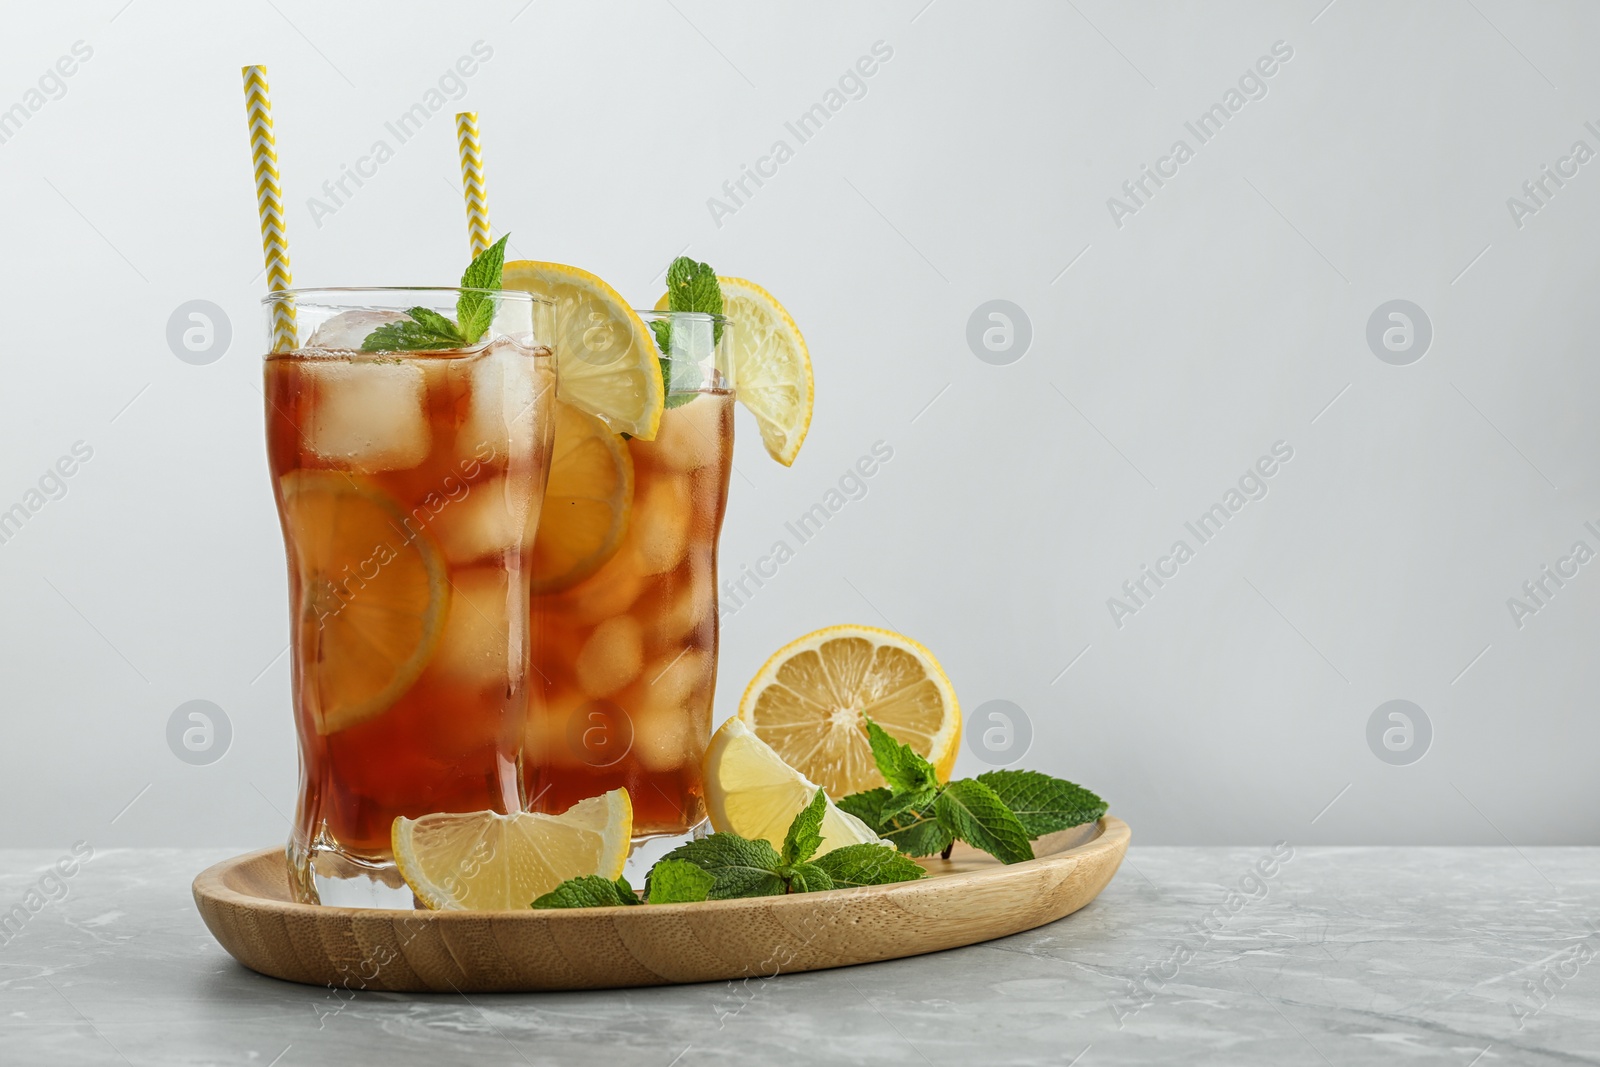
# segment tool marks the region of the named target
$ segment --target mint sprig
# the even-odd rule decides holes
[[[651,905],[811,892],[906,881],[924,877],[924,869],[889,846],[868,843],[845,846],[817,856],[824,840],[820,827],[827,808],[826,794],[819,789],[809,804],[791,822],[780,853],[765,840],[751,840],[723,831],[683,844],[656,862],[645,879],[645,899]],[[531,903],[535,909],[610,906],[642,903],[625,880],[609,881],[596,875],[569,879]]]
[[[383,325],[368,335],[360,347],[367,352],[442,350],[471,346],[481,340],[492,324],[495,303],[487,292],[470,290],[500,291],[502,286],[505,247],[509,238],[508,234],[475,257],[463,273],[460,285],[464,291],[458,296],[456,321],[426,307],[412,307],[405,312],[409,319]]]
[[[1094,793],[1074,783],[1034,771],[1000,770],[939,785],[933,765],[870,719],[866,723],[869,745],[887,786],[848,795],[838,801],[839,808],[859,818],[909,856],[943,855],[947,859],[954,841],[962,840],[1008,864],[1034,858],[1030,841],[1046,834],[1097,820],[1106,813],[1106,803]]]
[[[672,312],[693,312],[721,316],[724,310],[724,300],[716,273],[709,265],[681,255],[671,263],[666,273],[668,310]],[[692,397],[681,392],[677,397],[672,396],[674,384],[672,370],[672,323],[667,320],[653,320],[650,325],[663,358],[661,362],[667,408],[676,407],[688,402]],[[712,345],[720,342],[724,323],[713,322]]]

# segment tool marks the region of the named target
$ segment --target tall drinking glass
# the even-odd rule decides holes
[[[666,408],[655,440],[622,439],[592,417],[567,409],[558,410],[549,489],[535,558],[533,683],[544,691],[530,713],[526,792],[535,811],[561,812],[581,799],[624,786],[632,799],[635,839],[690,831],[706,816],[701,764],[709,738],[717,662],[717,549],[731,470],[734,388],[729,352],[733,323],[705,314],[640,311],[660,345],[667,382]],[[614,522],[615,535],[589,563],[572,569],[561,549],[606,521]],[[564,564],[556,575],[538,565],[560,557]]]
[[[291,882],[299,900],[342,904],[410,907],[410,896],[391,861],[392,820],[437,812],[524,811],[523,752],[528,712],[529,582],[532,550],[549,462],[556,363],[547,347],[549,306],[524,293],[441,289],[330,289],[277,292],[264,301],[269,321],[284,303],[294,308],[300,346],[265,357],[265,395],[269,462],[288,558],[294,703],[300,755],[298,810],[287,849]],[[375,330],[408,320],[407,309],[424,308],[453,319],[463,295],[492,309],[491,325],[479,343],[443,350],[407,350],[404,329],[392,328],[380,351],[361,350]]]

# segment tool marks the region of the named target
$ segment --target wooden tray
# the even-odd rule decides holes
[[[299,904],[290,899],[282,848],[268,848],[220,863],[201,873],[193,883],[194,898],[205,923],[224,948],[244,965],[269,976],[304,983],[407,992],[501,992],[642,986],[767,976],[899,958],[958,947],[1042,926],[1084,907],[1109,883],[1125,854],[1131,833],[1124,821],[1108,816],[1096,823],[1036,840],[1036,859],[1009,866],[958,843],[950,861],[923,860],[931,876],[915,882],[806,894],[672,905],[553,911],[444,912],[361,909]]]

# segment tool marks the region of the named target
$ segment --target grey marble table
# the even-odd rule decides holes
[[[1096,903],[1055,925],[966,949],[874,965],[756,981],[620,991],[523,995],[342,994],[263,978],[235,964],[210,938],[192,906],[188,885],[196,871],[239,850],[115,850],[97,854],[66,879],[47,875],[58,852],[0,850],[0,974],[0,1064],[408,1065],[602,1063],[619,1067],[728,1063],[1003,1065],[1252,1064],[1600,1064],[1600,848],[1302,848],[1275,858],[1271,848],[1137,848]]]

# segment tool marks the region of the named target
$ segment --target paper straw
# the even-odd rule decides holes
[[[490,246],[491,236],[477,112],[463,112],[455,115],[459,154],[468,220],[471,251],[474,258]]]
[[[270,95],[265,66],[249,65],[242,70],[265,265],[269,292],[277,292],[293,287],[273,128]],[[284,299],[273,306],[273,351],[292,351],[296,346],[296,318],[293,304]]]

